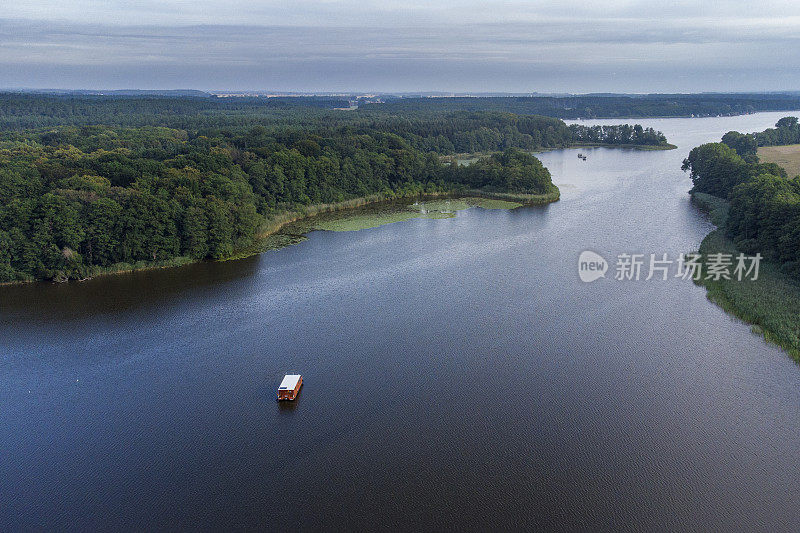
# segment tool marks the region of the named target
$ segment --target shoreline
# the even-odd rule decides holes
[[[758,281],[714,280],[699,279],[695,284],[705,288],[707,298],[728,314],[751,326],[751,332],[763,338],[765,342],[776,345],[785,351],[796,363],[800,364],[800,283],[783,272],[779,265],[761,260]],[[727,219],[728,201],[721,198],[702,193],[691,193],[691,201],[701,211],[707,214],[716,228],[703,238],[698,251],[703,256],[715,253],[739,254],[738,250],[733,242],[725,236],[723,227]]]
[[[560,190],[556,185],[552,185],[553,189],[548,193],[538,195],[523,193],[497,192],[478,189],[455,189],[448,191],[437,191],[407,194],[378,194],[330,204],[319,204],[302,209],[284,212],[264,224],[256,235],[256,241],[251,246],[219,261],[227,261],[247,258],[268,251],[282,248],[296,242],[279,243],[275,246],[270,246],[266,241],[271,237],[276,235],[284,228],[290,224],[313,218],[322,214],[333,213],[366,206],[373,206],[411,198],[427,199],[440,198],[456,198],[469,196],[518,202],[526,206],[546,205],[560,200]],[[305,234],[297,234],[297,238]]]
[[[305,234],[291,235],[284,241],[271,246],[267,240],[279,234],[281,230],[290,224],[315,217],[322,214],[331,213],[412,198],[454,198],[470,196],[519,202],[525,206],[533,206],[549,204],[560,200],[560,191],[554,183],[550,192],[539,195],[524,193],[485,191],[480,189],[466,189],[456,188],[444,191],[415,192],[406,194],[392,192],[380,193],[329,204],[317,204],[279,213],[263,224],[256,233],[252,244],[235,252],[230,256],[216,261],[220,262],[244,259],[272,250],[280,249],[299,242]],[[0,287],[42,282],[59,283],[81,282],[104,276],[170,268],[177,268],[213,260],[195,259],[185,256],[179,256],[167,260],[154,263],[141,261],[133,264],[125,264],[116,269],[113,265],[106,267],[96,267],[98,271],[81,280],[68,280],[61,282],[44,279],[30,279],[0,283]]]
[[[678,149],[677,145],[669,143],[662,145],[651,145],[631,144],[627,145],[619,144],[589,143],[573,143],[565,146],[544,148],[533,150],[525,150],[525,153],[538,154],[561,150],[577,148],[593,148],[598,147],[603,148],[622,149],[642,151],[657,151]],[[455,160],[462,160],[477,159],[483,157],[487,157],[496,152],[468,152],[466,153],[458,153],[439,156],[440,160],[451,162]]]
[[[617,144],[595,143],[574,143],[567,148],[579,148],[583,147],[592,148],[596,147],[622,149],[642,151],[652,151],[671,150],[679,148],[676,145],[669,143],[658,145],[634,144]]]

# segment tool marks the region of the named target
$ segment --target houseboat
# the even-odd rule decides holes
[[[302,375],[290,374],[292,375],[285,375],[279,386],[278,391],[277,400],[295,400],[302,385]]]

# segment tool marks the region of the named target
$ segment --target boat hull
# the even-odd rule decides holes
[[[303,383],[302,377],[300,377],[297,383],[293,389],[284,390],[278,389],[277,401],[294,401],[297,397]]]

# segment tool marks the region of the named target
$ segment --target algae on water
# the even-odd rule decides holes
[[[356,231],[417,218],[437,219],[454,217],[458,211],[474,207],[478,207],[486,209],[513,209],[523,204],[505,200],[471,197],[466,198],[442,199],[427,201],[420,201],[407,205],[396,205],[386,209],[369,209],[350,212],[333,213],[316,217],[312,223],[313,229],[333,231]]]
[[[362,206],[336,212],[325,213],[291,222],[277,232],[259,239],[249,247],[240,251],[229,259],[238,259],[271,250],[276,250],[306,240],[308,233],[314,230],[341,231],[356,231],[417,218],[439,219],[455,217],[458,211],[474,207],[486,209],[513,209],[524,205],[519,202],[491,198],[471,197],[418,201],[411,203],[394,203]]]
[[[419,214],[409,211],[402,211],[391,213],[383,213],[379,212],[371,213],[351,214],[339,216],[330,216],[322,217],[318,220],[314,221],[313,229],[332,231],[356,231],[380,226],[396,222],[417,218]]]
[[[425,212],[440,212],[447,213],[467,209],[471,207],[479,207],[485,209],[513,209],[521,206],[521,203],[510,201],[490,198],[472,197],[467,197],[463,198],[437,200],[431,201],[416,202],[409,207]]]

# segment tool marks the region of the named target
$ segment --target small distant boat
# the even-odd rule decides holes
[[[277,398],[278,401],[285,400],[294,401],[302,385],[302,375],[290,374],[292,375],[285,375],[279,386]]]
[[[580,153],[577,154],[577,155],[579,159],[581,159],[585,161],[587,158],[584,154]]]

